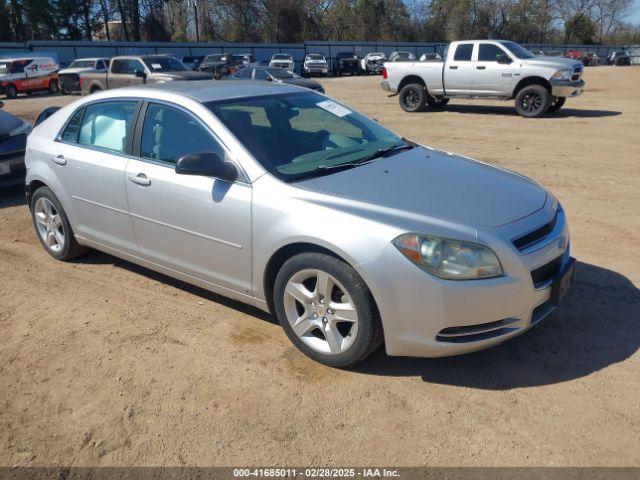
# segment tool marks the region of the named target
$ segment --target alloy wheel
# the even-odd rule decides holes
[[[34,214],[39,235],[46,248],[55,253],[59,253],[64,249],[66,237],[64,229],[64,224],[61,216],[52,202],[45,197],[41,197],[36,202],[34,209]]]
[[[322,354],[336,355],[344,352],[352,346],[358,334],[358,314],[353,300],[345,288],[336,278],[324,271],[317,269],[304,269],[294,274],[287,282],[284,293],[284,308],[287,320],[296,336],[310,348]]]
[[[411,109],[415,108],[419,105],[420,97],[418,93],[414,89],[410,89],[412,90],[407,91],[404,97],[404,101],[406,106]]]
[[[523,97],[521,101],[521,105],[523,110],[531,113],[539,111],[542,108],[543,102],[542,96],[535,92],[530,92]]]

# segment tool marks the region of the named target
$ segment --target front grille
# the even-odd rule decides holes
[[[554,229],[558,220],[559,209],[554,216],[552,221],[542,226],[531,232],[512,240],[513,245],[520,251],[524,250],[538,242],[554,230]]]
[[[554,278],[556,274],[560,271],[562,264],[562,255],[553,260],[533,270],[531,273],[532,280],[535,288],[541,287]]]
[[[503,335],[516,331],[520,328],[512,325],[519,320],[515,318],[509,318],[501,320],[480,324],[444,328],[438,334],[435,339],[440,342],[457,343],[466,343],[484,340],[497,337]]]

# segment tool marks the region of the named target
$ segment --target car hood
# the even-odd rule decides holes
[[[18,117],[9,113],[0,110],[0,138],[8,136],[9,132],[20,126],[22,124],[22,120]]]
[[[298,79],[294,78],[292,79],[285,79],[282,83],[308,88],[313,90],[317,90],[321,88],[321,84],[319,82],[309,79],[304,79],[302,78]]]
[[[532,181],[520,175],[475,160],[418,147],[391,157],[380,159],[359,167],[339,171],[335,173],[298,182],[293,185],[312,191],[368,203],[374,211],[378,207],[395,210],[397,216],[415,215],[448,221],[471,227],[498,227],[525,217],[542,208],[546,201],[546,191]]]
[[[203,72],[187,71],[181,71],[179,72],[164,72],[154,73],[153,77],[158,80],[166,79],[169,80],[200,80],[211,79],[211,75],[207,73]]]
[[[582,62],[572,59],[568,58],[558,57],[536,56],[535,58],[523,60],[528,65],[561,69],[572,69],[578,66],[582,66]]]
[[[96,70],[92,67],[79,67],[75,68],[70,68],[62,69],[57,73],[60,74],[65,74],[80,73],[94,71]]]

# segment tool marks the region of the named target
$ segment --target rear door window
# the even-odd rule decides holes
[[[60,137],[61,140],[68,142],[76,143],[78,140],[78,135],[80,128],[80,123],[84,109],[80,109],[76,111],[68,122]]]
[[[458,45],[454,54],[454,61],[471,61],[473,50],[473,43],[466,43],[464,44],[460,44]]]
[[[119,60],[113,60],[112,63],[111,72],[115,74],[122,74],[126,73],[126,67],[127,63],[126,60],[122,60],[118,59]]]
[[[124,152],[126,148],[126,142],[129,132],[132,127],[133,119],[137,105],[137,101],[108,101],[85,106],[85,112],[81,124],[78,139],[78,143],[84,145],[92,146],[116,152]]]

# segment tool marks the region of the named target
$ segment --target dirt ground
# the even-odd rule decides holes
[[[579,259],[575,286],[558,313],[524,335],[493,349],[457,358],[433,359],[389,358],[381,350],[354,371],[339,371],[315,364],[294,349],[271,316],[97,252],[67,265],[51,259],[38,244],[20,188],[0,196],[0,465],[183,465],[382,466],[444,465],[515,466],[519,465],[640,466],[640,152],[640,68],[587,68],[587,91],[554,116],[531,120],[516,117],[511,103],[455,101],[444,111],[407,114],[378,87],[379,77],[323,79],[328,94],[375,118],[398,133],[426,144],[488,161],[526,174],[552,190],[563,203],[571,225],[573,254]],[[35,97],[6,101],[5,109],[33,119],[46,105],[67,103],[74,97]]]

